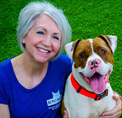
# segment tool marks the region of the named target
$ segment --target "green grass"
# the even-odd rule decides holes
[[[52,3],[59,8],[62,8],[72,28],[72,41],[73,41],[77,39],[85,39],[97,37],[99,34],[108,35],[115,35],[118,37],[117,46],[117,50],[115,51],[114,58],[115,62],[113,71],[110,77],[111,87],[112,85],[113,90],[117,91],[118,92],[122,95],[122,66],[122,52],[121,48],[122,42],[122,35],[121,33],[122,25],[121,21],[122,17],[122,0],[46,0]],[[16,32],[17,23],[18,19],[18,15],[20,11],[28,2],[32,1],[34,0],[0,0],[0,62],[1,62],[10,57],[15,56],[16,56],[22,53],[17,43]]]

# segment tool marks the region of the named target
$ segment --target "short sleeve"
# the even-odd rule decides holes
[[[3,78],[0,77],[0,104],[4,104],[8,105],[8,100],[9,102],[7,91],[7,81],[5,84],[5,80],[4,82]]]

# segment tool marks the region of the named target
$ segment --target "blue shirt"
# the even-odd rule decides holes
[[[62,96],[64,89],[66,79],[71,72],[71,65],[72,67],[71,60],[65,54],[61,54],[59,58],[57,60],[49,62],[49,65],[48,70],[46,75],[40,84],[35,87],[36,88],[31,89],[27,89],[20,84],[17,79],[12,67],[11,58],[7,60],[6,60],[0,64],[0,104],[5,104],[9,106],[11,118],[62,118],[60,108]]]

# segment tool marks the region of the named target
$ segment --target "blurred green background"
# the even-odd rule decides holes
[[[117,44],[117,48],[114,54],[114,59],[115,61],[113,71],[110,77],[110,82],[113,89],[113,90],[119,92],[122,96],[122,44],[122,15],[122,0],[47,0],[47,1],[52,3],[57,7],[62,9],[68,20],[72,28],[72,41],[76,40],[77,39],[85,39],[97,37],[99,34],[108,35],[115,35],[118,37]],[[22,53],[18,45],[16,35],[16,31],[18,19],[18,16],[21,9],[27,4],[34,0],[0,0],[0,62],[1,62],[11,57],[16,56]]]

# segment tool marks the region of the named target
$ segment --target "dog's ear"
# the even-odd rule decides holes
[[[112,53],[114,53],[116,49],[117,45],[117,36],[112,36],[108,35],[104,36],[105,35],[99,35],[98,37],[103,39],[107,44],[110,49],[111,49]]]
[[[80,39],[79,39],[73,42],[68,43],[65,45],[65,49],[67,54],[69,58],[73,61],[73,56],[76,48],[80,40],[81,41]]]
[[[73,43],[75,42],[71,42],[69,43],[68,43],[65,45],[65,49],[67,54],[69,58],[73,61]]]

